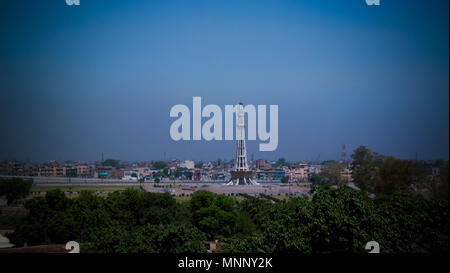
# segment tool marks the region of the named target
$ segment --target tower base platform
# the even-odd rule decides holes
[[[231,180],[227,183],[224,184],[229,185],[261,185],[253,179],[254,175],[255,175],[253,171],[231,171]]]

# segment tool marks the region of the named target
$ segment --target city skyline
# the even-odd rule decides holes
[[[282,157],[290,161],[324,159],[341,159],[341,144],[346,144],[348,158],[361,144],[379,153],[405,159],[415,159],[432,160],[449,158],[449,54],[448,1],[385,1],[379,6],[367,6],[365,1],[325,1],[309,3],[298,1],[188,1],[81,1],[80,6],[67,6],[64,1],[6,1],[0,15],[2,19],[0,54],[0,160],[62,161],[79,157],[87,161],[98,160],[103,151],[106,158],[142,161],[176,157],[201,161],[235,157],[235,141],[209,142],[205,141],[175,142],[168,133],[173,119],[169,115],[170,108],[177,104],[191,105],[193,96],[201,96],[205,104],[230,104],[279,105],[279,133],[278,148],[272,152],[259,152],[258,141],[247,141],[247,157],[275,160]]]
[[[77,163],[79,159],[81,164],[88,164],[101,163],[107,160],[116,160],[125,163],[149,163],[161,161],[168,162],[181,161],[192,161],[198,163],[218,162],[219,161],[230,163],[235,161],[235,156],[230,158],[220,157],[208,159],[202,159],[171,157],[139,160],[133,159],[127,159],[108,157],[103,153],[104,157],[102,161],[102,154],[100,154],[98,159],[87,159],[76,158],[60,159],[38,160],[31,160],[29,159],[21,160],[14,158],[2,159],[0,163],[7,162],[34,163],[44,164],[52,162],[63,163],[69,162],[73,163]],[[319,153],[315,158],[295,159],[289,159],[285,157],[270,158],[256,157],[252,153],[248,154],[248,161],[253,163],[260,160],[264,160],[267,162],[275,162],[281,159],[283,159],[290,163],[298,163],[302,162],[315,163],[321,163],[330,161],[343,162],[342,155],[342,149],[339,154],[341,155],[334,158],[322,158]],[[424,162],[448,161],[448,159],[437,158],[435,159],[422,159],[417,153],[417,157],[413,158],[396,158],[400,160],[406,160]],[[352,159],[351,154],[347,154],[345,161],[351,163]],[[383,156],[389,157],[392,155],[387,155],[383,154]]]

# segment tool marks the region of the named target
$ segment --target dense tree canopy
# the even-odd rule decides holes
[[[444,253],[449,251],[449,225],[448,202],[440,200],[428,200],[404,191],[397,192],[387,198],[381,197],[374,200],[370,198],[363,192],[342,185],[335,189],[327,186],[314,188],[312,201],[305,197],[297,197],[275,203],[269,206],[268,213],[262,217],[259,231],[244,238],[227,238],[224,250],[228,252],[262,252],[271,253],[275,252],[298,253],[334,253],[338,252],[353,253],[365,253],[364,245],[369,241],[377,241],[380,245],[381,251],[385,253],[420,253],[424,252],[439,253]]]
[[[357,148],[352,156],[354,160],[351,167],[353,180],[362,190],[377,194],[391,194],[399,190],[403,190],[417,192],[429,191],[437,188],[441,189],[439,193],[434,193],[437,195],[444,193],[448,197],[448,189],[446,194],[445,191],[448,186],[448,162],[446,167],[442,168],[442,173],[440,181],[436,181],[426,177],[423,167],[417,162],[409,160],[402,160],[382,155],[372,151],[363,146]]]
[[[166,162],[162,161],[156,161],[152,163],[153,168],[157,170],[160,170],[168,167],[168,164]]]
[[[235,201],[233,198],[223,195],[218,195],[208,191],[200,190],[193,194],[190,202],[191,206],[194,224],[201,230],[210,235],[211,240],[218,235],[229,236],[233,233],[234,228],[237,215],[237,210],[235,205]]]
[[[311,182],[315,185],[326,185],[330,184],[334,185],[342,182],[341,173],[344,169],[345,165],[336,161],[332,160],[333,161],[327,161],[323,162],[322,167],[320,174],[313,174],[310,179]]]
[[[375,190],[376,184],[377,173],[382,164],[384,157],[375,152],[373,152],[364,146],[360,146],[360,147],[356,149],[352,155],[353,162],[351,167],[352,171],[352,176],[354,181],[362,190],[373,191]]]
[[[63,243],[74,240],[83,244],[82,251],[93,252],[119,252],[178,253],[207,251],[203,241],[218,239],[223,243],[223,252],[335,253],[342,252],[363,253],[365,244],[373,240],[379,242],[382,253],[394,253],[449,252],[449,222],[448,201],[423,197],[406,191],[397,191],[391,194],[379,195],[373,199],[365,192],[341,185],[336,188],[325,186],[314,187],[310,196],[296,197],[280,200],[264,195],[257,197],[243,195],[238,199],[205,191],[195,191],[190,201],[177,203],[171,194],[149,193],[137,190],[110,193],[106,198],[84,191],[78,198],[69,199],[59,190],[51,191],[44,197],[36,197],[25,202],[29,213],[23,222],[8,236],[15,245],[26,244],[30,245]]]
[[[119,160],[111,159],[107,159],[103,161],[103,165],[105,166],[109,166],[117,168],[120,167],[120,162]]]
[[[15,202],[22,198],[28,196],[33,182],[30,180],[23,180],[19,178],[10,178],[6,179],[0,179],[0,197],[5,197],[7,201],[8,205]]]
[[[135,251],[150,252],[166,251],[162,248],[172,244],[176,247],[166,250],[177,252],[203,252],[205,249],[202,242],[206,235],[191,225],[191,213],[189,207],[178,204],[170,194],[158,194],[129,189],[125,191],[110,193],[106,199],[90,192],[82,192],[79,197],[72,199],[67,198],[60,190],[48,191],[45,197],[36,197],[25,202],[25,207],[30,211],[23,222],[16,228],[14,233],[8,235],[13,243],[19,246],[25,244],[31,245],[64,243],[73,240],[83,243],[90,243],[89,250],[97,252],[129,252],[135,244],[139,244]],[[129,241],[153,232],[157,242],[152,239],[138,241],[127,248]],[[121,242],[113,246],[111,242]],[[183,238],[183,244],[178,243]]]

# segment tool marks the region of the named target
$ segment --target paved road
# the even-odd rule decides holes
[[[29,179],[33,180],[37,184],[70,184],[93,185],[116,184],[122,185],[125,184],[139,184],[139,182],[131,180],[112,179],[90,178],[81,178],[59,177],[50,177],[28,176],[0,176],[0,178],[16,178]],[[161,182],[161,184],[222,184],[226,181],[220,180],[203,181],[183,180],[172,180],[165,182]],[[261,182],[261,184],[269,184],[280,185],[281,183],[277,181],[265,182]],[[143,184],[153,184],[153,182],[146,182]]]
[[[302,195],[309,192],[309,187],[301,186],[291,183],[291,185],[280,183],[279,181],[271,182],[261,182],[260,185],[249,185],[229,186],[225,185],[224,181],[193,181],[189,180],[185,181],[179,180],[167,182],[160,182],[159,187],[155,187],[153,182],[140,183],[135,181],[131,181],[115,179],[83,178],[49,177],[31,177],[21,176],[22,179],[32,179],[36,185],[45,186],[120,186],[143,186],[146,191],[153,192],[169,192],[176,195],[188,195],[198,190],[206,190],[220,194],[233,194],[242,193],[252,195],[257,195],[261,193],[271,195],[286,195],[289,193],[296,195]],[[0,176],[0,178],[10,178],[15,176]]]

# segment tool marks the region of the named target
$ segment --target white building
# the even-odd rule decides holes
[[[288,174],[290,179],[290,180],[297,181],[304,181],[308,179],[308,174],[309,176],[308,169],[306,168],[294,168],[296,169],[286,170],[286,174]]]
[[[195,169],[195,165],[194,161],[186,160],[180,164],[180,167],[183,168],[191,169]]]
[[[140,177],[140,176],[139,172],[133,171],[125,171],[124,173],[124,177],[123,175],[122,180],[133,181],[137,181]]]

